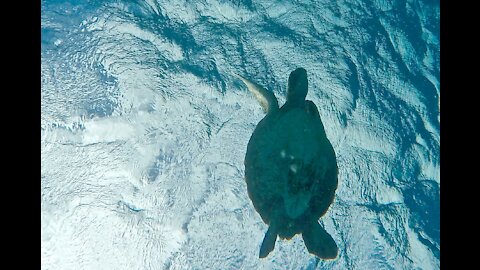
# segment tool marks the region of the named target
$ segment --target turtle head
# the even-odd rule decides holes
[[[308,90],[308,83],[306,70],[303,68],[298,68],[291,72],[288,80],[287,95],[287,102],[294,104],[302,104],[305,100]]]

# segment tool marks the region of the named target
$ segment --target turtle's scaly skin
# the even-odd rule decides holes
[[[306,100],[303,105],[290,106],[286,104],[276,111],[268,114],[260,121],[252,135],[248,144],[245,160],[245,176],[247,184],[248,193],[256,209],[266,224],[270,224],[274,219],[279,237],[289,239],[304,230],[304,226],[312,219],[316,221],[325,213],[332,202],[338,182],[337,178],[338,172],[334,150],[327,138],[316,107],[313,102]]]

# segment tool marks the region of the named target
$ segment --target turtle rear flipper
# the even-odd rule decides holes
[[[309,252],[323,259],[335,259],[338,253],[338,248],[335,242],[331,236],[319,223],[315,221],[302,232],[302,236],[304,240],[305,245]]]
[[[267,256],[271,251],[273,251],[277,237],[277,231],[274,225],[273,227],[271,223],[269,227],[265,234],[261,247],[260,246],[259,258],[263,258]]]

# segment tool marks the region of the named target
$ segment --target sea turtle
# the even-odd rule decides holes
[[[309,252],[323,259],[332,259],[336,258],[338,251],[337,245],[328,232],[318,223],[318,219],[325,214],[330,205],[333,201],[338,182],[337,178],[338,172],[335,152],[327,137],[316,106],[311,100],[305,100],[308,89],[307,72],[302,68],[298,68],[289,75],[286,102],[280,109],[275,94],[235,73],[246,85],[249,91],[253,93],[266,113],[265,117],[258,123],[248,143],[245,159],[245,178],[249,197],[252,201],[255,208],[265,223],[269,225],[260,248],[259,257],[264,259],[274,248],[277,236],[283,239],[290,239],[296,234],[302,234],[305,245]]]

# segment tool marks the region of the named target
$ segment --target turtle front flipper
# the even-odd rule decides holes
[[[305,245],[310,253],[311,253],[322,259],[333,259],[337,257],[338,252],[338,248],[335,242],[331,236],[317,221],[313,221],[302,233]]]
[[[267,256],[271,251],[273,251],[277,237],[277,230],[273,223],[271,223],[266,233],[265,234],[261,247],[260,246],[259,258],[263,258]]]
[[[273,92],[267,90],[261,86],[235,73],[233,73],[236,77],[243,81],[243,82],[247,87],[249,91],[253,94],[267,114],[278,110],[279,109],[278,102]]]

